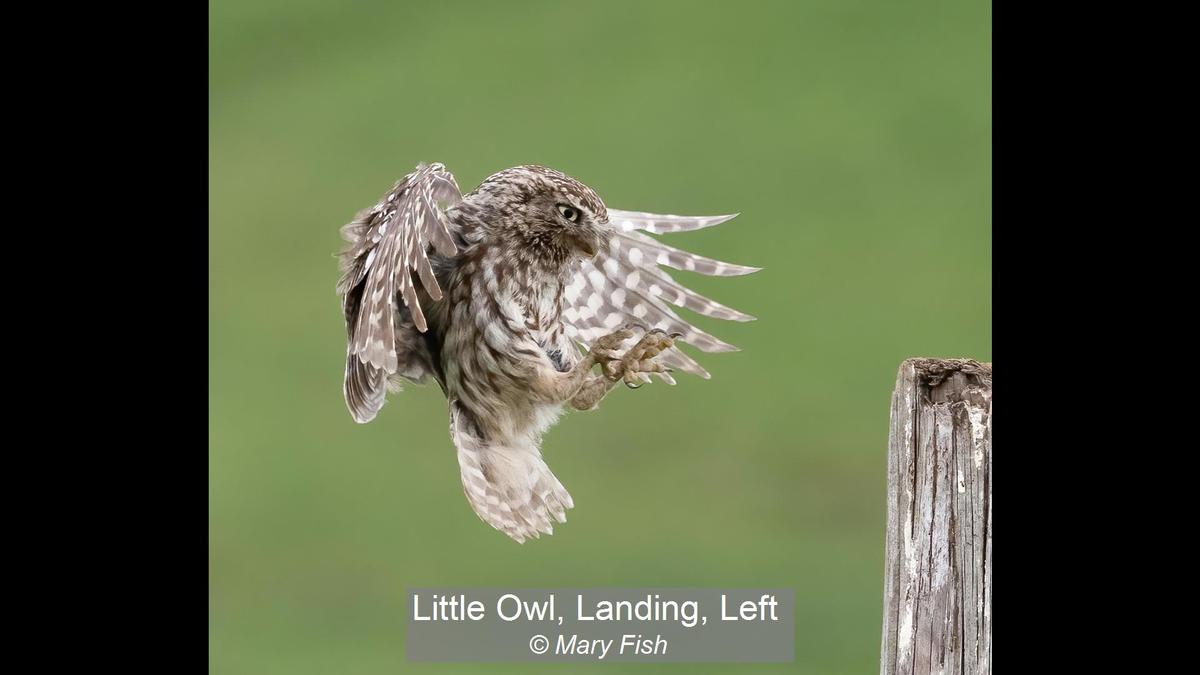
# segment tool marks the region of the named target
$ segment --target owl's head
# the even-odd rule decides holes
[[[608,224],[608,213],[605,204],[591,188],[559,171],[536,165],[526,165],[503,170],[485,179],[474,192],[464,197],[464,201],[490,212],[489,223],[503,234],[514,236],[535,254],[540,252],[553,257],[590,258],[609,244],[612,234]]]

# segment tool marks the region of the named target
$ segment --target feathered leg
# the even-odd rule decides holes
[[[621,358],[618,351],[624,341],[636,334],[631,328],[622,328],[595,341],[585,356],[569,372],[548,371],[536,380],[534,391],[542,400],[552,403],[570,402],[586,386],[594,380],[588,376],[593,367],[597,365],[604,367]]]
[[[570,399],[570,405],[577,410],[586,411],[596,409],[600,402],[615,386],[619,379],[612,380],[602,375],[594,375],[584,383],[575,396]]]

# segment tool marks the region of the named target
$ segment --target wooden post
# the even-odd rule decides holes
[[[991,497],[991,365],[963,359],[917,359],[906,360],[900,368],[892,400],[888,454],[887,521],[883,630],[880,675],[918,675],[933,674],[982,675],[991,673],[992,538]]]

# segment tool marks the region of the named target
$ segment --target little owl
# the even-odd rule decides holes
[[[370,422],[403,380],[421,384],[432,376],[448,400],[450,435],[457,451],[463,489],[470,505],[482,520],[519,542],[552,532],[551,517],[563,523],[574,501],[540,456],[540,438],[568,405],[579,410],[593,410],[618,381],[634,389],[654,375],[672,385],[675,368],[707,378],[709,373],[673,344],[677,339],[710,353],[737,349],[683,320],[667,303],[723,320],[748,321],[754,318],[701,296],[673,280],[659,265],[716,276],[744,275],[759,269],[724,263],[664,245],[643,232],[658,234],[694,230],[724,223],[735,216],[688,217],[608,209],[593,189],[558,171],[538,166],[520,166],[495,173],[465,196],[443,164],[422,165],[399,181],[377,204],[360,212],[341,232],[350,245],[341,254],[339,284],[348,336],[343,396],[355,421]]]

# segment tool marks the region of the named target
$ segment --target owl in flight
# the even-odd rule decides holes
[[[552,532],[551,518],[563,522],[574,501],[541,457],[540,438],[566,408],[591,411],[619,381],[634,389],[656,376],[672,385],[674,370],[710,377],[702,367],[673,344],[677,339],[710,353],[737,349],[681,319],[669,304],[725,320],[748,321],[754,318],[708,299],[675,282],[659,265],[716,276],[745,275],[759,269],[729,264],[676,249],[646,235],[687,231],[722,224],[737,215],[690,217],[608,209],[595,191],[561,172],[539,166],[520,166],[495,173],[465,196],[446,167],[438,163],[419,166],[340,231],[349,245],[341,252],[339,284],[348,336],[343,395],[354,421],[370,422],[383,406],[387,391],[398,391],[403,380],[421,384],[432,376],[448,400],[450,437],[455,445],[466,499],[481,519],[518,542]]]

